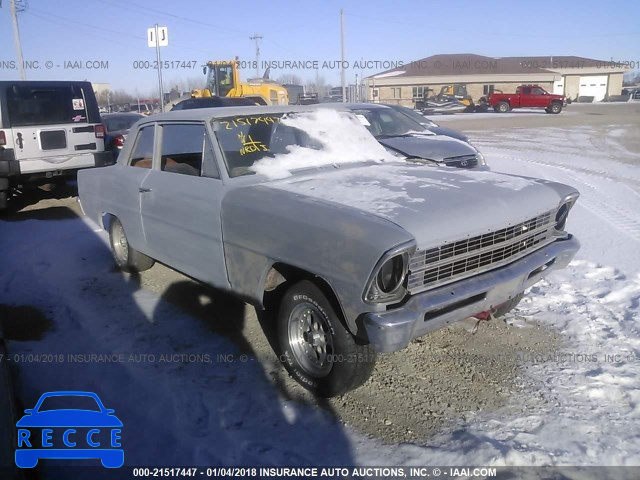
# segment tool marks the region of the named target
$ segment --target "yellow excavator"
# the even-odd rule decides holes
[[[196,98],[216,96],[225,97],[244,97],[262,105],[288,105],[289,101],[286,88],[268,78],[269,68],[262,78],[249,79],[245,82],[240,80],[238,59],[229,61],[210,61],[203,67],[203,73],[207,75],[204,88],[192,90],[190,94],[185,95],[170,102],[169,107],[187,98]]]

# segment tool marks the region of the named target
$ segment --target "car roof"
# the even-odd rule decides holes
[[[207,108],[178,110],[152,115],[146,118],[143,124],[159,121],[190,121],[206,121],[212,119],[233,116],[275,114],[316,111],[315,105],[308,106],[288,105],[281,106],[247,106],[215,107]]]

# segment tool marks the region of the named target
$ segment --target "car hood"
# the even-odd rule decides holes
[[[427,126],[426,128],[432,132],[437,134],[446,136],[451,137],[464,142],[468,143],[469,139],[467,136],[460,132],[446,127],[436,126]]]
[[[412,234],[420,248],[426,248],[511,226],[557,208],[564,196],[575,191],[572,187],[548,181],[484,171],[466,171],[454,168],[428,166],[397,162],[373,165],[341,167],[334,170],[311,174],[298,174],[286,179],[264,183],[271,188],[283,190],[313,198],[315,202],[328,202],[354,208],[389,220]]]
[[[446,158],[467,155],[475,155],[476,151],[466,143],[443,135],[408,135],[408,136],[384,138],[376,138],[381,144],[398,152],[408,157],[415,157],[442,162]]]
[[[95,411],[66,410],[51,410],[23,416],[16,424],[19,427],[119,427],[123,426],[122,422],[115,416]]]

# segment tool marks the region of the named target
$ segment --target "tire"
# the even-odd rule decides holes
[[[154,265],[154,260],[131,247],[126,237],[122,224],[118,218],[114,217],[109,226],[109,234],[111,250],[115,260],[120,269],[126,272],[139,272],[147,270]]]
[[[557,103],[552,103],[549,108],[550,113],[557,114],[559,114],[562,110],[562,106],[561,104],[556,102]]]
[[[510,106],[507,102],[503,101],[500,101],[496,106],[496,111],[500,113],[506,113],[510,111]]]
[[[370,377],[376,362],[376,353],[372,346],[359,344],[355,338],[347,329],[327,298],[315,284],[306,279],[291,286],[282,296],[277,321],[277,331],[280,359],[291,376],[305,388],[320,397],[332,397],[343,394],[360,386]]]
[[[524,293],[519,293],[521,294],[516,295],[513,299],[498,306],[494,314],[494,317],[498,318],[503,316],[515,309],[523,297]]]

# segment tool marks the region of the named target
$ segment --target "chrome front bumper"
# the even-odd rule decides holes
[[[362,319],[369,342],[380,352],[391,352],[403,349],[414,339],[441,328],[449,324],[495,307],[508,301],[554,271],[566,267],[580,248],[579,242],[571,236],[567,239],[556,241],[506,266],[413,296],[401,306],[384,312],[364,314]]]

